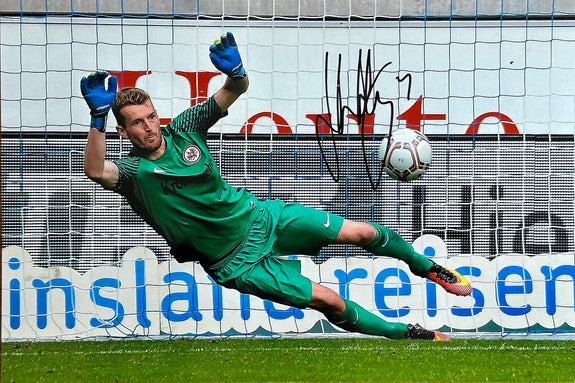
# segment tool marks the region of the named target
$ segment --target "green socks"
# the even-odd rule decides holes
[[[345,311],[340,315],[326,318],[333,324],[347,331],[360,333],[368,335],[384,336],[393,339],[404,339],[408,326],[402,323],[390,323],[378,316],[368,311],[354,302],[344,299],[346,306]],[[369,223],[377,229],[377,236],[372,243],[364,247],[365,250],[377,256],[388,256],[405,261],[413,273],[420,276],[429,270],[434,263],[423,255],[415,252],[412,246],[396,233],[388,228],[374,223]]]
[[[365,250],[375,255],[382,256],[387,256],[399,259],[405,261],[408,265],[411,271],[418,276],[422,275],[430,269],[433,263],[423,255],[415,252],[412,246],[396,233],[388,228],[374,223],[369,223],[376,228],[378,234],[375,240],[369,245],[364,247]]]
[[[345,311],[340,315],[331,317],[327,317],[331,323],[349,332],[356,332],[368,335],[384,336],[393,339],[404,339],[408,326],[401,323],[390,323],[376,315],[368,311],[354,302],[344,299],[346,306]]]

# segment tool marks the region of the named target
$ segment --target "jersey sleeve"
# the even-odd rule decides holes
[[[114,162],[118,168],[119,178],[116,187],[111,190],[123,196],[128,196],[133,193],[136,177],[140,160],[141,159],[137,157],[132,156],[125,158],[114,161]]]
[[[171,121],[165,128],[167,133],[169,134],[173,132],[178,133],[182,132],[187,133],[192,133],[196,132],[206,136],[208,131],[219,119],[228,114],[222,112],[214,97],[212,96],[207,100],[184,111]]]

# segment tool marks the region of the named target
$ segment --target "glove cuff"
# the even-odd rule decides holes
[[[235,80],[243,79],[247,76],[247,72],[242,68],[240,72],[230,75],[229,77]]]
[[[107,114],[103,114],[105,115],[93,116],[92,115],[91,120],[90,127],[99,131],[103,133],[105,132],[107,120]]]
[[[245,78],[247,74],[243,66],[243,64],[240,59],[240,62],[229,72],[229,76],[233,79],[241,79]]]

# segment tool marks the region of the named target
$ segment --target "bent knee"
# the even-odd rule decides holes
[[[336,241],[338,243],[354,244],[360,246],[366,246],[372,243],[377,236],[377,229],[369,223],[345,220],[340,231],[337,236]]]

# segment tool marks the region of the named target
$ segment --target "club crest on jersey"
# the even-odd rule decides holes
[[[190,164],[194,164],[200,160],[201,156],[201,151],[198,146],[194,145],[189,145],[184,149],[183,154],[183,158],[186,163]]]

